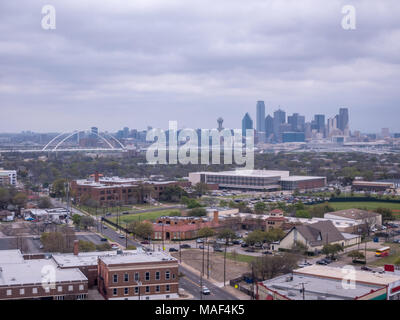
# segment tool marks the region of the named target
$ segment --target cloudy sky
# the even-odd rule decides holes
[[[166,128],[169,120],[178,120],[179,127],[206,128],[216,127],[216,118],[223,116],[226,128],[240,128],[243,115],[248,111],[255,121],[256,100],[264,100],[269,114],[281,106],[287,113],[300,112],[309,120],[316,113],[323,113],[330,117],[335,115],[340,107],[347,106],[350,111],[350,129],[366,132],[380,131],[383,126],[400,133],[399,113],[400,109],[400,2],[396,0],[301,0],[26,0],[0,0],[0,132],[17,132],[23,130],[31,130],[40,132],[85,129],[96,124],[101,130],[114,131],[124,127],[144,129],[147,125]],[[349,4],[356,7],[356,30],[344,30],[341,25],[343,6]],[[43,5],[53,5],[56,10],[56,30],[44,30],[41,25]]]

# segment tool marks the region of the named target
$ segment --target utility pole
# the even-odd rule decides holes
[[[209,263],[209,243],[208,238],[206,238],[207,244],[207,279],[209,279],[209,270],[210,272]]]
[[[302,295],[304,301],[305,299],[305,292],[304,283],[300,283],[302,284]]]
[[[226,240],[225,244],[224,259],[224,286],[225,288],[226,276],[226,260],[227,248],[227,244],[228,240]]]

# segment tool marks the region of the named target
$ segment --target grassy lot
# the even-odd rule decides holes
[[[241,262],[242,262],[248,263],[252,261],[257,257],[253,256],[246,255],[240,254],[236,254],[236,261]],[[231,252],[227,252],[227,256],[226,254],[227,259],[229,259],[233,261],[235,261],[235,257],[234,256]],[[219,252],[216,253],[223,256],[225,254],[222,252],[223,253]]]
[[[329,205],[333,207],[336,211],[337,210],[353,209],[352,208],[358,209],[375,210],[380,207],[383,208],[387,208],[392,210],[393,214],[396,218],[396,219],[400,219],[400,204],[396,203],[374,202],[365,202],[359,201],[361,202],[329,202]]]
[[[399,244],[391,243],[384,243],[383,246],[389,246],[391,249],[390,255],[386,257],[380,258],[379,258],[375,261],[372,264],[376,266],[383,266],[386,264],[393,264],[395,260],[399,258],[400,256],[400,246]]]
[[[179,210],[171,210],[165,210],[157,211],[142,213],[137,214],[121,215],[119,217],[120,223],[124,224],[127,223],[129,224],[130,222],[137,221],[150,220],[152,221],[162,216],[180,216],[181,214]],[[108,220],[110,220],[116,223],[117,221],[117,217],[113,217]]]

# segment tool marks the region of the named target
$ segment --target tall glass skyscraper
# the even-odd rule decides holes
[[[346,129],[350,129],[348,128],[349,124],[349,119],[348,108],[341,108],[339,109],[338,122],[338,129],[339,129],[344,132]]]
[[[256,107],[256,128],[257,132],[265,132],[265,106],[264,101],[258,101]]]
[[[242,136],[246,136],[246,130],[249,129],[253,129],[253,121],[248,113],[246,113],[242,120]]]

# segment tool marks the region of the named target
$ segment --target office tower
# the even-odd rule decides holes
[[[222,117],[219,117],[217,120],[218,126],[218,130],[219,132],[223,130],[224,129],[223,126],[223,121],[224,121]]]
[[[242,120],[242,136],[246,136],[246,130],[249,129],[253,129],[253,121],[248,113],[246,113]]]
[[[98,128],[96,127],[91,127],[91,133],[92,135],[96,135],[97,137],[98,133]]]
[[[327,136],[330,137],[338,133],[337,123],[338,115],[336,115],[336,116],[327,120]]]
[[[273,123],[273,132],[275,137],[275,141],[280,141],[281,135],[280,126],[286,122],[286,113],[282,110],[280,109],[274,112]]]
[[[340,108],[339,111],[337,126],[337,128],[341,130],[343,133],[347,130],[349,130],[349,119],[348,108]]]
[[[129,128],[128,127],[124,127],[123,130],[123,134],[124,138],[128,138],[129,136]]]
[[[325,115],[321,114],[317,114],[313,116],[315,117],[314,118],[315,128],[318,132],[323,134],[325,136],[326,133],[325,132],[326,125],[325,124]]]
[[[265,106],[264,101],[258,101],[256,107],[256,128],[257,132],[265,132]]]
[[[305,117],[298,114],[299,113],[294,113],[292,116],[288,116],[288,125],[289,123],[291,127],[291,131],[296,132],[302,132],[304,131]]]
[[[265,125],[266,137],[269,137],[272,133],[273,135],[273,117],[270,115],[268,115],[265,119]]]

